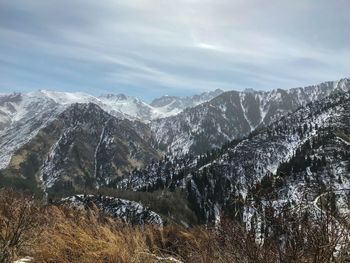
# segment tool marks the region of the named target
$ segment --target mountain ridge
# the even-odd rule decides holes
[[[313,101],[317,101],[333,94],[345,94],[350,87],[349,78],[333,82],[327,82],[309,87],[286,90],[275,90],[268,92],[258,91],[254,92],[250,91],[245,92],[231,91],[225,92],[209,101],[194,107],[186,109],[178,115],[145,123],[135,120],[117,116],[99,105],[97,98],[66,94],[49,92],[47,96],[41,97],[34,93],[27,95],[31,100],[22,100],[22,94],[15,94],[7,96],[10,100],[6,101],[2,98],[0,106],[5,107],[20,116],[13,126],[3,128],[0,132],[0,146],[4,149],[0,155],[1,169],[11,168],[18,172],[23,172],[22,164],[31,161],[29,153],[34,149],[46,149],[38,164],[42,173],[37,180],[41,181],[47,188],[51,188],[57,178],[67,178],[62,181],[70,181],[78,175],[92,179],[91,187],[106,186],[118,177],[128,173],[133,169],[139,169],[146,165],[153,159],[157,159],[164,154],[180,158],[184,154],[202,154],[214,148],[218,149],[227,142],[247,136],[252,132],[281,118]],[[128,96],[120,95],[106,95],[107,99],[128,100]],[[25,102],[24,107],[16,109],[18,102]],[[69,164],[64,160],[76,160]],[[141,148],[141,157],[136,154]],[[82,103],[71,103],[79,99]],[[46,91],[40,91],[39,94],[46,94]],[[81,187],[80,183],[72,183],[75,185]],[[72,100],[66,101],[67,95]],[[121,140],[116,144],[114,140]],[[33,142],[38,143],[36,147]],[[111,148],[107,143],[111,143]]]
[[[266,200],[265,207],[271,201],[276,212],[281,212],[283,206],[288,204],[287,200],[297,205],[301,202],[305,204],[304,208],[311,206],[319,194],[328,191],[333,192],[350,188],[350,146],[349,142],[350,108],[350,92],[334,94],[321,100],[308,104],[276,121],[253,132],[246,138],[230,142],[228,145],[203,155],[197,156],[188,155],[182,158],[167,159],[150,165],[143,171],[136,171],[115,184],[117,188],[139,191],[153,191],[159,189],[182,189],[188,193],[188,197],[197,216],[205,223],[218,221],[222,212],[232,213],[237,220],[249,224],[254,214],[248,200],[253,200],[255,206],[261,206],[257,200],[263,196]],[[346,204],[346,196],[339,196],[338,210],[346,214],[350,207]],[[286,164],[293,162],[290,166]]]
[[[242,92],[234,91],[227,91],[211,100],[192,108],[186,109],[178,115],[152,121],[150,126],[154,132],[159,143],[166,146],[168,150],[176,155],[189,153],[196,154],[204,153],[208,150],[219,147],[228,141],[248,135],[252,131],[261,125],[268,124],[278,119],[284,115],[310,103],[326,97],[333,93],[350,91],[350,80],[345,78],[338,81],[328,82],[302,88],[295,88],[287,90],[280,89],[269,91]]]

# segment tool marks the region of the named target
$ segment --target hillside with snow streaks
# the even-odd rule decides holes
[[[108,95],[97,97],[82,92],[73,93],[41,90],[33,92],[25,93],[2,94],[0,97],[0,146],[2,150],[0,153],[0,169],[4,169],[9,163],[13,154],[19,149],[36,136],[39,131],[57,118],[57,116],[70,106],[76,103],[92,103],[97,105],[102,109],[113,116],[120,119],[140,120],[146,123],[153,119],[176,114],[186,107],[194,106],[202,102],[212,98],[222,91],[204,93],[200,95],[193,96],[194,100],[190,103],[192,97],[179,98],[181,97],[171,97],[171,101],[161,103],[161,106],[151,106],[139,99],[121,94],[117,95]],[[173,100],[178,101],[176,108]],[[179,103],[183,100],[188,103]],[[167,107],[172,104],[171,108]],[[161,98],[158,100],[165,100]]]
[[[229,140],[246,136],[252,131],[259,127],[270,123],[295,110],[300,107],[307,105],[308,103],[322,99],[332,94],[350,91],[350,79],[343,79],[339,81],[320,83],[322,84],[301,88],[296,88],[287,90],[259,91],[242,91],[244,92],[230,91],[226,92],[207,102],[192,108],[186,109],[178,115],[152,121],[151,127],[156,136],[158,142],[162,145],[170,152],[176,155],[182,155],[188,153],[197,154],[204,153],[208,150],[219,147]]]
[[[250,205],[247,201],[260,195],[263,189],[267,195],[275,193],[273,197],[277,204],[282,204],[287,199],[292,203],[297,204],[301,201],[300,196],[314,200],[319,192],[325,191],[324,185],[329,190],[336,191],[349,188],[350,183],[349,169],[350,150],[349,146],[350,126],[350,93],[337,93],[319,101],[307,105],[269,125],[258,129],[243,140],[235,142],[206,156],[180,158],[167,160],[151,165],[145,170],[134,173],[117,183],[117,187],[144,191],[145,190],[163,188],[181,188],[187,191],[189,200],[197,214],[204,222],[212,222],[217,220],[219,211],[235,211],[241,220],[250,218],[246,211]],[[305,181],[304,176],[309,176],[309,186]],[[287,163],[292,170],[284,171]],[[299,173],[298,165],[302,165],[306,161]],[[342,210],[350,211],[347,205]],[[308,186],[303,188],[298,187],[299,184]],[[323,158],[323,165],[319,164]],[[340,200],[347,198],[343,196]]]
[[[168,112],[168,116],[176,115],[185,109],[193,107],[208,101],[218,96],[224,92],[223,90],[217,89],[215,91],[209,92],[205,92],[199,95],[189,96],[185,97],[169,96],[164,96],[153,100],[150,105],[155,108],[160,112]],[[162,118],[163,117],[168,117],[163,114]]]
[[[38,133],[39,130],[47,126],[59,114],[66,108],[47,97],[39,96],[35,93],[28,93],[26,94],[15,94],[5,95],[0,98],[0,145],[1,149],[0,156],[0,169],[5,168],[9,163],[14,152],[19,149]]]
[[[260,131],[263,127],[280,119],[285,120],[284,116],[300,107],[305,110],[309,102],[338,94],[345,96],[350,88],[349,79],[343,79],[335,82],[327,82],[314,86],[285,90],[275,90],[267,92],[246,90],[242,92],[232,91],[226,92],[210,100],[192,108],[188,108],[177,115],[144,123],[134,119],[148,115],[148,110],[135,111],[148,105],[137,99],[123,95],[111,95],[96,97],[81,93],[69,93],[42,91],[23,94],[1,95],[0,100],[2,126],[0,132],[0,145],[2,149],[0,156],[0,168],[10,175],[27,171],[42,183],[45,189],[58,190],[62,187],[69,189],[75,189],[85,186],[96,188],[109,185],[136,168],[141,168],[160,157],[162,150],[173,159],[187,153],[204,153],[213,148],[219,149],[226,142]],[[245,143],[241,142],[235,150],[250,156],[252,147],[258,160],[255,164],[240,160],[236,168],[238,173],[242,170],[250,170],[255,176],[269,172],[274,174],[280,163],[287,161],[302,141],[297,135],[289,136],[287,140],[274,143],[269,134],[266,138],[270,144],[256,144],[250,140]],[[167,96],[154,101],[152,107],[164,107],[175,104],[186,107],[188,98],[184,98],[182,105],[177,98]],[[196,96],[195,103],[208,99],[216,92]],[[164,178],[159,179],[156,170],[148,178],[153,182],[162,182]],[[131,188],[143,188],[144,184],[140,182],[136,187],[132,181]],[[197,167],[195,163],[185,162],[188,168]],[[277,149],[280,155],[275,157],[271,155]],[[35,164],[34,171],[39,174],[33,174],[31,163]],[[242,184],[250,178],[240,178]],[[129,118],[127,111],[135,116]],[[320,114],[317,118],[327,118]],[[244,190],[240,195],[247,196]],[[260,168],[260,161],[265,164]],[[247,169],[241,165],[248,165]]]
[[[194,107],[186,109],[174,116],[158,119],[138,121],[152,113],[147,105],[136,99],[122,95],[109,95],[100,98],[79,94],[66,94],[42,91],[34,93],[5,95],[0,96],[1,117],[0,140],[2,150],[0,158],[6,165],[0,171],[0,186],[24,189],[50,197],[71,196],[65,200],[75,206],[93,208],[92,203],[105,213],[129,222],[133,219],[136,224],[151,222],[161,225],[163,221],[155,214],[140,204],[116,198],[102,197],[103,194],[125,197],[148,205],[170,220],[174,220],[186,226],[193,224],[218,224],[225,217],[240,223],[260,245],[270,238],[285,241],[288,235],[306,226],[313,230],[314,226],[322,226],[322,231],[335,229],[344,233],[341,242],[350,242],[344,219],[350,214],[350,80],[344,79],[336,82],[328,82],[309,87],[265,92],[248,90],[242,92],[229,91]],[[170,105],[186,105],[171,97],[164,97],[152,103],[154,107],[165,107],[168,113],[174,110]],[[76,195],[87,192],[100,193],[99,197]],[[184,212],[186,216],[176,217]],[[126,112],[132,113],[133,117],[128,116]]]
[[[69,193],[83,189],[95,189],[106,185],[115,178],[131,171],[136,168],[142,168],[145,164],[158,159],[160,155],[156,147],[156,143],[147,125],[125,119],[118,119],[104,111],[95,104],[72,104],[44,127],[38,127],[40,131],[14,152],[6,168],[1,171],[2,181],[8,178],[17,179],[23,187],[36,189],[40,188],[47,193],[54,193],[64,191]]]

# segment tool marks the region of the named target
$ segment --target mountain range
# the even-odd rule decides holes
[[[343,79],[339,81],[327,82],[317,85],[286,90],[279,89],[270,91],[229,91],[223,93],[211,100],[195,107],[186,109],[177,115],[159,119],[151,122],[151,127],[159,143],[166,146],[166,149],[178,155],[187,153],[198,154],[205,153],[208,149],[217,148],[226,142],[237,138],[246,136],[260,126],[268,124],[278,119],[284,115],[306,105],[311,102],[319,100],[335,93],[341,92],[341,93],[350,91],[350,83],[349,79]]]
[[[10,186],[52,196],[68,196],[93,191],[108,191],[113,193],[138,192],[140,196],[159,191],[182,197],[181,202],[192,211],[196,218],[190,222],[179,221],[183,224],[219,222],[224,214],[245,224],[246,228],[255,233],[258,241],[277,231],[273,226],[277,215],[287,221],[293,218],[293,213],[306,214],[310,220],[319,216],[332,209],[332,215],[340,216],[350,211],[350,78],[306,87],[265,91],[216,91],[185,98],[169,96],[159,98],[148,104],[139,99],[120,94],[97,97],[80,93],[67,93],[48,91],[25,93],[4,94],[0,96],[0,186]],[[168,213],[166,217],[176,221],[177,215]],[[272,210],[274,218],[267,216]]]
[[[349,164],[350,158],[350,93],[336,93],[324,99],[310,104],[284,116],[275,122],[257,129],[247,137],[229,142],[218,150],[214,150],[204,155],[194,156],[188,155],[184,158],[166,159],[148,166],[143,170],[132,173],[116,183],[116,187],[122,189],[132,189],[136,191],[152,191],[156,189],[173,189],[180,188],[187,192],[190,201],[199,218],[205,222],[212,222],[218,219],[221,211],[242,216],[241,220],[248,223],[259,205],[263,215],[265,209],[269,204],[278,212],[284,205],[299,204],[309,208],[321,193],[337,193],[339,211],[348,212],[350,207],[350,168]],[[241,201],[241,207],[236,206]]]
[[[192,107],[212,98],[221,93],[221,90],[205,93],[191,97],[183,97],[185,98],[164,96],[155,100],[150,104],[145,103],[139,99],[121,94],[117,95],[108,95],[97,97],[82,93],[72,93],[49,91],[42,90],[38,92],[5,94],[0,95],[0,147],[3,149],[0,155],[0,169],[6,167],[9,163],[11,157],[15,150],[20,148],[34,137],[38,132],[72,105],[77,103],[86,104],[91,103],[97,105],[104,111],[116,118],[147,123],[154,119],[175,114],[187,107]]]

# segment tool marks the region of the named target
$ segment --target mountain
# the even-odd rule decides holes
[[[118,119],[103,110],[94,103],[87,104],[73,104],[64,110],[43,127],[39,125],[37,133],[20,147],[15,150],[11,157],[8,165],[1,171],[4,177],[19,177],[29,184],[33,184],[43,188],[47,192],[60,192],[64,191],[68,193],[77,190],[97,188],[101,185],[107,185],[109,181],[134,169],[139,168],[155,159],[158,159],[160,155],[156,147],[156,143],[149,129],[145,124],[125,119]]]
[[[244,255],[249,254],[249,261],[255,262],[259,251],[273,251],[259,262],[265,262],[275,255],[273,261],[296,262],[304,252],[302,261],[319,262],[321,257],[327,262],[333,257],[345,261],[349,258],[350,230],[349,225],[350,203],[350,80],[344,79],[336,82],[328,82],[309,87],[266,92],[249,90],[225,92],[208,101],[193,107],[185,109],[176,115],[159,119],[139,120],[150,113],[142,102],[123,95],[110,95],[100,98],[84,95],[40,91],[33,93],[0,95],[0,147],[0,188],[12,187],[18,190],[28,190],[56,204],[88,209],[87,217],[98,215],[98,221],[106,222],[102,215],[107,215],[132,224],[165,226],[170,223],[188,227],[204,223],[204,228],[193,228],[194,232],[204,233],[206,242],[212,242],[212,237],[207,232],[213,224],[212,232],[218,233],[218,248],[223,242],[229,245],[227,250],[232,251],[232,242],[239,247],[245,246]],[[152,107],[165,107],[169,113],[176,100],[165,97],[158,99]],[[193,235],[177,230],[181,236],[189,236],[197,245],[199,241]],[[174,239],[172,232],[161,232],[157,231],[161,241],[164,233]],[[73,210],[63,209],[72,218]],[[229,260],[240,257],[229,255]],[[180,102],[176,107],[182,107]]]
[[[32,92],[34,93],[21,94],[17,93],[4,95],[0,96],[0,149],[1,147],[0,156],[0,169],[4,168],[9,164],[12,154],[18,149],[28,142],[31,138],[37,134],[39,130],[47,126],[58,115],[64,110],[65,106],[59,104],[47,96],[43,96],[41,92]]]
[[[144,122],[126,117],[125,108],[112,111],[114,101],[129,101],[125,95],[107,96],[102,100],[112,100],[101,107],[101,98],[78,96],[81,103],[72,103],[79,99],[65,94],[43,95],[47,92],[24,94],[1,95],[2,129],[0,133],[1,159],[5,164],[0,171],[0,187],[6,186],[33,191],[41,196],[46,195],[48,200],[68,196],[66,203],[80,207],[96,207],[104,213],[136,223],[151,222],[158,224],[173,222],[187,227],[196,224],[218,224],[228,218],[239,224],[257,244],[263,245],[267,239],[278,243],[280,247],[292,247],[296,243],[307,246],[313,241],[310,237],[333,233],[341,233],[339,243],[348,244],[350,233],[346,219],[350,212],[350,81],[345,79],[335,82],[328,82],[309,87],[266,92],[249,90],[225,92],[207,102],[185,110],[174,116]],[[88,192],[99,195],[75,195]]]
[[[106,111],[116,117],[149,122],[150,120],[169,116],[177,114],[186,108],[195,106],[202,103],[210,100],[224,91],[218,90],[188,97],[165,96],[154,100],[150,105],[137,98],[120,94],[109,94],[97,97],[81,92],[61,92],[55,91],[41,90],[39,91],[24,93],[0,94],[0,130],[3,129],[24,116],[36,102],[43,100],[42,105],[51,103],[62,107],[63,108],[75,103],[93,103],[98,105]]]
[[[267,126],[261,127],[253,132],[247,137],[229,142],[222,147],[200,156],[185,155],[181,158],[166,158],[159,162],[150,164],[145,170],[135,172],[116,183],[116,188],[145,192],[166,189],[185,192],[191,208],[202,223],[217,224],[228,218],[240,223],[258,245],[262,246],[271,241],[281,245],[281,252],[286,247],[293,247],[296,243],[304,247],[312,246],[312,242],[325,242],[330,235],[336,236],[340,244],[335,251],[341,251],[343,245],[350,244],[348,223],[350,206],[350,93],[337,93],[323,99],[307,105],[283,117]],[[322,241],[316,241],[317,237],[323,237]]]
[[[144,170],[136,171],[116,182],[116,188],[138,191],[153,191],[157,189],[181,189],[187,193],[187,198],[198,217],[203,223],[218,222],[223,214],[232,217],[245,224],[248,229],[254,231],[259,236],[270,235],[275,230],[273,226],[278,218],[291,220],[295,214],[306,216],[311,220],[318,218],[327,218],[337,225],[342,224],[337,219],[349,213],[350,207],[350,92],[339,92],[317,101],[308,104],[284,116],[268,125],[264,125],[251,133],[247,137],[229,142],[222,147],[200,156],[187,155],[182,158],[169,158],[150,164]],[[286,209],[291,213],[286,217]]]
[[[94,103],[110,114],[120,119],[139,120],[150,125],[158,144],[164,151],[176,154],[192,153],[197,154],[222,145],[227,141],[244,136],[263,124],[267,124],[289,112],[312,101],[323,98],[332,93],[345,91],[349,90],[349,79],[344,79],[339,81],[324,83],[310,87],[285,90],[276,90],[269,92],[247,90],[242,92],[233,91],[223,93],[219,90],[189,97],[179,97],[165,96],[155,100],[149,105],[136,98],[123,95],[108,95],[96,97],[83,93],[70,93],[40,90],[36,92],[7,94],[0,95],[0,146],[2,150],[0,154],[0,169],[5,168],[8,164],[13,153],[26,143],[51,121],[71,105],[75,103]]]
[[[201,102],[210,99],[221,91],[218,90],[210,93],[204,93],[197,96],[193,96],[193,103],[180,103],[179,108],[172,106],[168,110],[168,105],[164,103],[162,107],[152,106],[136,98],[123,95],[124,94],[112,95],[113,94],[97,97],[83,93],[74,93],[40,90],[40,91],[25,93],[1,94],[0,97],[0,147],[2,150],[0,153],[0,169],[5,168],[9,163],[11,157],[16,150],[20,148],[35,136],[41,129],[45,127],[61,113],[70,106],[76,103],[91,103],[95,104],[108,113],[119,119],[140,120],[147,123],[152,119],[177,113],[187,106],[196,105]],[[184,97],[183,101],[190,101],[190,97]],[[179,102],[183,98],[176,98]]]
[[[316,102],[339,94],[345,96],[350,87],[348,78],[335,82],[328,82],[309,87],[286,90],[275,90],[268,92],[247,90],[242,92],[232,91],[223,93],[209,101],[191,108],[187,108],[175,116],[143,122],[129,117],[126,112],[130,113],[134,102],[147,107],[140,101],[124,95],[109,95],[97,98],[87,94],[40,91],[32,93],[1,95],[2,128],[0,132],[0,158],[1,180],[5,180],[8,185],[12,179],[21,187],[34,186],[41,187],[48,193],[54,194],[62,192],[68,194],[117,184],[122,188],[155,188],[163,183],[163,178],[159,178],[159,168],[153,168],[146,178],[131,175],[129,179],[123,179],[120,183],[121,178],[133,171],[137,175],[146,165],[156,165],[165,151],[167,156],[160,167],[165,164],[165,173],[171,174],[175,171],[196,172],[199,168],[196,162],[203,163],[204,153],[211,149],[222,149],[246,137],[283,118],[292,112],[307,108],[310,102]],[[180,103],[178,99],[169,99],[164,97],[155,101],[151,107],[167,107],[175,102],[186,107],[190,104]],[[193,97],[195,101],[193,105],[209,98],[220,91]],[[288,158],[290,153],[281,152],[281,158]],[[177,166],[173,167],[170,162],[177,160]],[[261,149],[260,145],[255,143],[254,148]],[[166,180],[171,181],[183,174],[174,177]],[[272,151],[280,145],[268,148]],[[269,172],[274,173],[273,168],[268,168]],[[243,160],[236,160],[241,165]],[[252,151],[253,146],[246,151]],[[198,152],[203,156],[197,157]],[[140,110],[138,116],[142,115]]]
[[[208,101],[218,96],[224,92],[225,91],[223,91],[219,89],[214,90],[216,91],[201,93],[203,94],[188,97],[168,96],[164,96],[153,100],[150,105],[155,108],[160,109],[162,109],[162,111],[168,112],[168,115],[175,115],[187,108],[191,108]],[[161,116],[164,117],[168,117],[166,116]]]
[[[183,111],[184,109],[193,107],[210,100],[224,92],[218,89],[212,92],[207,92],[189,97],[167,96],[160,97],[155,99],[149,104],[146,103],[137,98],[128,96],[121,94],[116,95],[110,94],[98,97],[102,103],[100,106],[108,111],[108,107],[110,113],[117,112],[125,114],[127,118],[132,119],[137,119],[147,123],[152,120],[171,116],[175,115]]]
[[[147,122],[151,119],[155,118],[156,114],[155,110],[146,103],[137,98],[128,96],[121,94],[116,95],[112,94],[108,94],[97,98],[101,101],[100,106],[105,110],[106,110],[113,115],[120,114],[124,115],[124,118],[141,120]]]
[[[247,90],[242,92],[234,91],[225,92],[211,100],[192,108],[188,108],[175,116],[154,120],[151,123],[152,130],[155,134],[157,140],[163,149],[176,155],[182,155],[187,153],[196,154],[204,153],[208,150],[219,147],[228,141],[248,135],[252,131],[259,127],[270,123],[295,110],[300,107],[307,105],[308,103],[322,99],[332,94],[350,91],[350,79],[343,79],[339,81],[320,83],[322,84],[311,86],[303,88],[297,88],[286,90],[279,89],[270,91],[255,91]]]

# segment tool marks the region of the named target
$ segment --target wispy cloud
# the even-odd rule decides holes
[[[149,99],[155,96],[167,93],[180,95],[218,88],[227,89],[237,89],[252,88],[259,89],[286,88],[349,76],[350,62],[350,37],[348,30],[350,19],[347,13],[350,4],[344,0],[267,1],[263,4],[258,0],[188,0],[166,1],[160,0],[96,1],[92,0],[32,1],[11,0],[0,2],[0,92],[43,88],[101,93],[110,92],[126,92]]]

